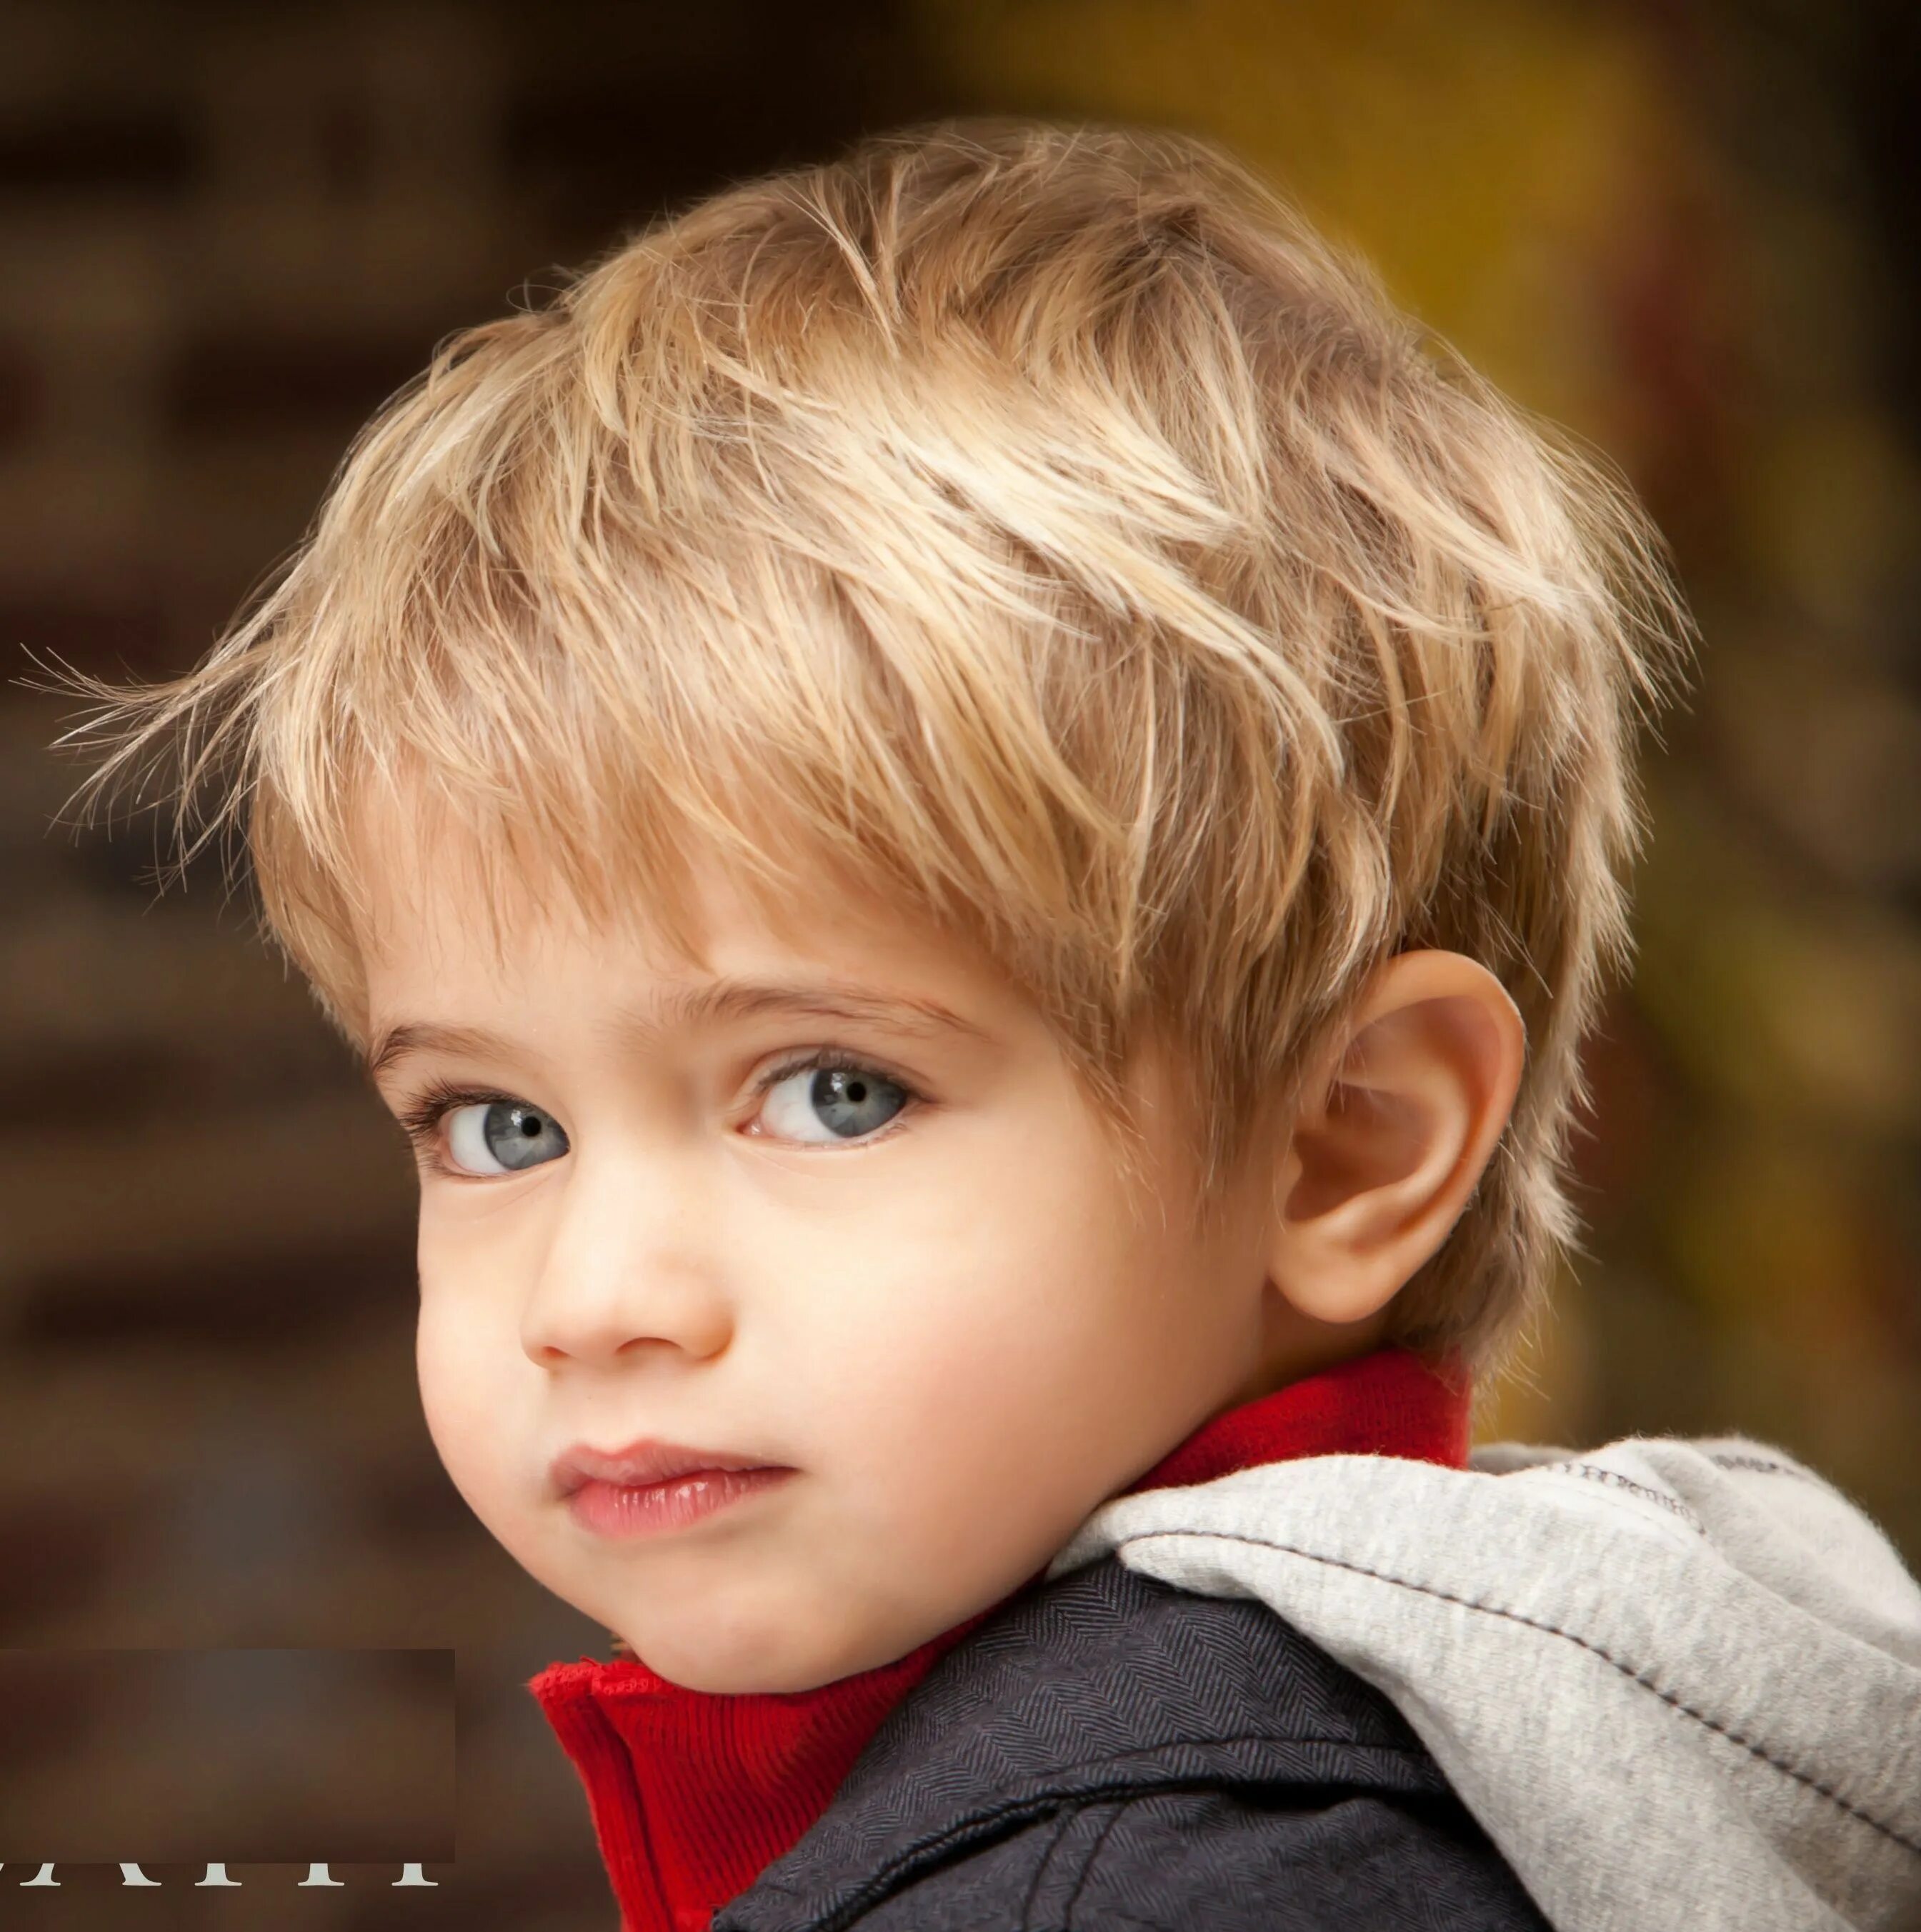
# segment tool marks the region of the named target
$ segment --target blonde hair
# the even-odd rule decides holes
[[[362,431],[291,566],[196,670],[133,690],[64,673],[103,707],[66,739],[109,752],[83,796],[176,752],[182,856],[243,825],[266,922],[347,1038],[366,1044],[352,815],[370,780],[424,790],[461,824],[496,885],[536,866],[596,917],[639,904],[676,932],[689,839],[708,841],[767,905],[824,866],[974,940],[1034,998],[1103,1113],[1124,1118],[1123,1067],[1145,1024],[1166,1028],[1190,1070],[1196,1154],[1211,1192],[1387,956],[1415,946],[1459,950],[1499,976],[1527,1024],[1529,1058],[1512,1118],[1464,1216],[1394,1304],[1392,1340],[1483,1365],[1511,1334],[1575,1230],[1564,1188],[1567,1135],[1601,974],[1628,956],[1624,873],[1643,830],[1630,764],[1634,729],[1681,673],[1689,628],[1652,529],[1613,473],[1526,418],[1390,304],[1372,276],[1223,152],[1178,133],[995,120],[952,122],[869,138],[835,160],[736,185],[646,230],[540,307],[459,334]]]

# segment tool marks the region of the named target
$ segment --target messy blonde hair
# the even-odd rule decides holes
[[[648,228],[539,307],[456,335],[361,434],[293,562],[196,670],[131,691],[65,673],[103,706],[67,738],[108,751],[84,795],[178,753],[182,862],[218,830],[243,828],[266,923],[348,1040],[368,1043],[352,818],[370,782],[410,786],[452,815],[495,884],[539,872],[593,917],[636,905],[680,934],[687,850],[704,844],[768,908],[828,869],[974,940],[1033,997],[1104,1117],[1124,1118],[1124,1067],[1145,1026],[1166,1029],[1187,1069],[1205,1192],[1232,1172],[1256,1120],[1349,1016],[1372,970],[1403,949],[1456,949],[1497,974],[1526,1022],[1529,1056],[1513,1117],[1463,1217],[1393,1305],[1391,1339],[1481,1365],[1512,1334],[1574,1230],[1564,1188],[1567,1137],[1600,975],[1627,958],[1624,872],[1643,830],[1630,764],[1634,729],[1679,674],[1688,627],[1651,528],[1612,473],[1529,421],[1390,305],[1376,281],[1233,159],[1185,134],[998,119],[947,122],[867,139],[838,159],[736,185]]]

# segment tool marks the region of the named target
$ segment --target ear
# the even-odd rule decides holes
[[[1491,972],[1459,953],[1428,950],[1397,956],[1379,970],[1346,1030],[1322,1058],[1303,1095],[1283,1158],[1269,1251],[1271,1280],[1299,1312],[1331,1324],[1356,1323],[1377,1312],[1441,1246],[1476,1186],[1511,1112],[1524,1061],[1525,1028],[1517,1007]]]

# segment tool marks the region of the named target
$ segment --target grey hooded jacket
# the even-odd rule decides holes
[[[1333,1456],[1260,1465],[1199,1486],[1143,1491],[1103,1504],[1031,1587],[950,1652],[885,1720],[815,1826],[713,1920],[719,1932],[1921,1932],[1921,1592],[1874,1526],[1834,1489],[1781,1453],[1738,1438],[1688,1443],[1636,1438],[1586,1455],[1504,1444],[1478,1451],[1466,1472],[1391,1458]]]
[[[1921,1929],[1921,1591],[1880,1532],[1834,1488],[1778,1450],[1733,1438],[1695,1442],[1631,1438],[1588,1455],[1503,1444],[1478,1451],[1468,1472],[1379,1457],[1329,1457],[1265,1465],[1195,1487],[1115,1498],[1094,1514],[1049,1568],[1055,1576],[1112,1552],[1131,1570],[1202,1594],[1258,1599],[1395,1703],[1558,1932],[1898,1932]]]

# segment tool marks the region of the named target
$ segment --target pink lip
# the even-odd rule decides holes
[[[797,1472],[791,1468],[763,1466],[745,1469],[709,1468],[666,1480],[637,1485],[590,1479],[566,1495],[566,1507],[577,1524],[590,1532],[613,1538],[632,1538],[677,1529],[701,1520],[749,1495],[780,1484]]]
[[[623,1486],[644,1486],[713,1472],[779,1468],[763,1457],[723,1450],[692,1448],[655,1438],[639,1438],[614,1450],[600,1451],[582,1443],[572,1445],[554,1460],[549,1471],[557,1496],[564,1499],[591,1481]]]

